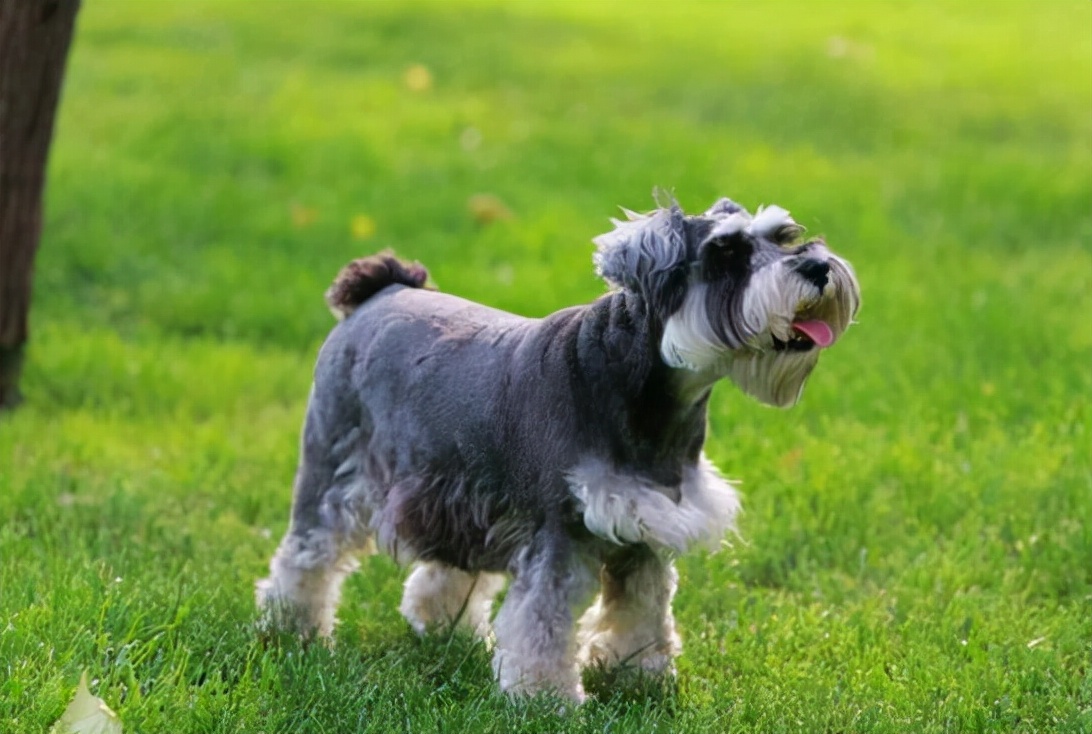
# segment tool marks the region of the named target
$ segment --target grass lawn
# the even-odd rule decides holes
[[[0,420],[0,732],[43,732],[60,716],[84,670],[130,732],[1092,732],[1092,2],[674,3],[113,2],[88,0],[80,14],[51,161],[46,226],[38,264],[24,407]],[[865,296],[859,324],[824,358],[795,410],[766,409],[724,384],[713,396],[708,453],[746,492],[741,541],[718,554],[683,557],[676,611],[685,646],[676,682],[590,680],[595,699],[568,715],[547,699],[511,702],[495,692],[485,648],[457,634],[419,640],[396,612],[403,572],[385,557],[369,558],[347,584],[335,650],[255,639],[253,589],[286,525],[298,433],[316,350],[332,323],[321,294],[344,261],[387,246],[427,264],[442,289],[532,316],[598,296],[589,243],[620,205],[646,209],[654,185],[668,186],[691,211],[727,194],[748,206],[777,202],[856,265]]]

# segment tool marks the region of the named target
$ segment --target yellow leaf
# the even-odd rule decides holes
[[[512,219],[514,215],[501,199],[493,194],[482,193],[471,196],[467,203],[467,208],[474,220],[480,224],[490,224],[497,221]]]
[[[424,64],[413,64],[405,70],[403,77],[403,82],[408,89],[414,92],[421,92],[426,91],[432,87],[433,79],[431,71]]]
[[[85,670],[81,675],[76,694],[62,716],[54,725],[51,731],[55,734],[122,734],[122,724],[116,713],[109,708],[103,700],[91,694],[87,684],[87,674]]]
[[[374,235],[376,230],[376,223],[370,216],[363,214],[359,214],[352,217],[350,224],[350,229],[352,238],[362,240],[367,239]]]

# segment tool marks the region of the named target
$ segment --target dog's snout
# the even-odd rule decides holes
[[[821,290],[827,285],[830,268],[828,261],[810,259],[806,259],[797,264],[793,270]]]

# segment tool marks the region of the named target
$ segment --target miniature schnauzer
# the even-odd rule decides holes
[[[458,622],[495,643],[493,667],[501,689],[511,693],[551,692],[582,702],[582,666],[631,664],[653,673],[671,673],[681,645],[670,609],[677,578],[672,557],[696,546],[717,547],[740,511],[736,490],[703,455],[710,388],[725,376],[763,403],[784,407],[794,405],[821,352],[842,336],[858,310],[861,295],[853,269],[818,239],[799,242],[803,229],[779,206],[760,208],[754,216],[726,198],[702,214],[688,217],[672,200],[646,216],[632,213],[596,241],[594,264],[611,291],[590,304],[567,308],[541,319],[528,319],[425,288],[426,269],[383,254],[353,261],[341,271],[325,298],[340,320],[320,351],[303,429],[290,526],[270,564],[271,575],[257,584],[257,599],[268,625],[330,636],[343,580],[356,567],[356,556],[377,546],[414,568],[406,582],[401,611],[415,631]],[[491,609],[507,575],[513,580],[494,620]]]

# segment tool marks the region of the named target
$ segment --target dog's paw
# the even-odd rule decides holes
[[[587,698],[578,667],[571,662],[560,661],[556,659],[541,659],[536,662],[530,656],[510,653],[497,649],[494,654],[493,666],[500,689],[505,693],[514,697],[534,696],[542,694],[554,695],[579,704],[585,702]]]

